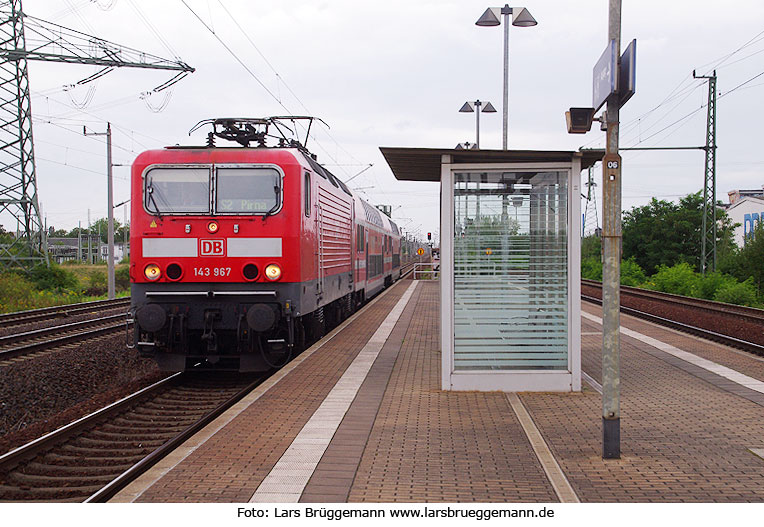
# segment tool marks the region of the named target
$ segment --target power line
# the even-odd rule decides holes
[[[659,104],[632,120],[621,125],[621,133],[625,134],[637,127],[646,118],[665,105],[674,100],[685,95],[682,100],[664,115],[661,120],[699,88],[705,84],[692,84],[682,88],[686,81],[692,79],[691,75],[686,75],[679,83]],[[745,49],[764,40],[764,31],[761,31],[745,43],[729,53],[699,67],[699,69],[709,66],[715,66],[710,69],[717,69],[735,55]],[[638,144],[654,136],[697,112],[692,112],[669,125],[648,137],[636,143]],[[728,64],[722,67],[726,67],[752,57],[760,53],[764,52],[764,50],[760,50]],[[582,148],[601,141],[602,137],[598,137],[582,145]],[[755,79],[752,78],[742,84],[746,84]],[[646,129],[654,128],[655,123]],[[739,86],[726,93],[728,93],[740,87]],[[706,106],[701,106],[698,111]]]
[[[183,4],[194,16],[215,38],[228,52],[257,82],[287,113],[291,114],[292,112],[278,96],[270,89],[265,84],[222,39],[209,24],[206,23],[189,5],[185,0],[180,0]],[[237,27],[265,61],[272,70],[297,101],[308,113],[312,113],[288,85],[275,68],[267,59],[225,6],[218,0],[220,4],[228,15],[234,22]],[[317,139],[313,139],[319,147],[348,177],[349,175],[343,167],[327,149]],[[359,161],[346,150],[328,133],[320,128],[316,128],[326,134],[335,144],[340,149],[355,161]]]
[[[271,69],[277,78],[277,83],[283,84],[289,92],[306,112],[312,115],[312,113],[279,73],[262,52],[255,44],[248,34],[225,6],[221,0],[217,1],[242,34],[262,58]],[[335,145],[356,162],[360,162],[349,152],[329,133],[319,128]]]
[[[96,120],[90,121],[83,119],[75,119],[67,115],[61,116],[43,116],[47,117],[49,124],[57,125],[50,120],[74,121],[77,124],[89,122],[105,123],[107,120],[92,112],[83,109],[70,112],[68,113],[72,115],[83,114],[91,116]],[[126,131],[132,134],[141,136],[160,144],[168,144],[170,141],[159,139],[137,131],[112,123],[112,127],[127,135]],[[69,107],[66,103],[52,97],[46,96],[46,98],[64,106]],[[150,148],[130,138],[145,149]],[[101,110],[106,108],[99,107],[95,109]]]
[[[659,134],[669,128],[687,119],[708,106],[707,102],[691,112],[680,118],[658,131],[635,144],[639,144]],[[717,97],[720,99],[732,93],[758,78],[764,76],[764,71],[761,72],[720,95]]]
[[[257,76],[238,56],[217,34],[212,27],[211,27],[189,6],[185,0],[180,0],[183,4],[194,16],[215,38],[229,53],[258,83],[261,87],[289,113],[291,113],[289,109],[285,106]]]
[[[176,60],[181,60],[178,54],[167,40],[162,35],[145,15],[137,4],[132,0],[128,0],[128,2],[136,13],[140,19],[149,30],[160,42],[165,48],[168,51],[174,56]]]

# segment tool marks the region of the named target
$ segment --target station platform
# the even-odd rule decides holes
[[[621,317],[621,460],[601,459],[601,397],[596,388],[600,379],[601,330],[600,307],[582,304],[582,364],[587,380],[581,393],[446,392],[440,390],[439,283],[402,280],[289,364],[251,394],[113,498],[112,502],[170,503],[317,502],[512,503],[557,502],[764,502],[764,360],[627,316]]]

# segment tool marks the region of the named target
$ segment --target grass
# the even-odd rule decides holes
[[[43,287],[40,281],[35,281],[30,277],[13,272],[0,273],[0,313],[7,313],[103,299],[107,298],[106,289],[106,279],[107,269],[105,265],[70,264],[51,268],[56,270],[56,277],[60,279],[64,276],[63,285],[52,285],[49,279]],[[129,296],[129,285],[125,279],[127,264],[116,265],[117,276],[122,275],[123,279],[117,281],[117,297],[123,297]]]

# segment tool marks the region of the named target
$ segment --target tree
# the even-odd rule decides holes
[[[594,235],[590,235],[582,238],[581,241],[581,259],[594,258],[601,260],[602,245],[601,244],[601,237]]]
[[[732,258],[725,258],[723,271],[730,273],[742,282],[748,279],[752,279],[754,284],[760,295],[764,295],[764,223],[758,222],[754,230],[745,241],[744,246],[737,251]]]
[[[685,262],[695,269],[700,271],[701,236],[703,200],[700,192],[681,197],[678,204],[653,198],[648,205],[633,208],[624,214],[622,227],[624,259],[634,258],[637,264],[649,274],[654,274],[660,266],[671,267],[680,262]],[[727,251],[734,243],[731,221],[723,210],[717,208],[717,251]]]
[[[91,233],[96,234],[97,235],[100,231],[100,236],[103,243],[108,243],[108,218],[101,218],[94,221],[91,226]],[[129,226],[124,226],[116,219],[114,219],[114,236],[115,242],[121,242],[126,233],[127,237],[123,239],[129,239]],[[87,230],[83,228],[83,234],[87,235]]]

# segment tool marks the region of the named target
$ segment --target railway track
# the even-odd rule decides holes
[[[126,309],[130,306],[130,297],[111,300],[103,300],[81,303],[58,306],[19,312],[0,314],[0,328],[5,328],[29,323],[73,316],[123,307]]]
[[[764,356],[764,310],[687,297],[625,286],[621,286],[621,312],[628,314],[699,336],[759,355]],[[601,304],[601,282],[582,280],[582,299]]]
[[[64,502],[105,501],[180,444],[238,401],[262,381],[263,375],[198,375],[186,373],[174,375],[90,415],[0,457],[0,501],[47,502]]]
[[[130,482],[252,390],[267,375],[216,374],[190,372],[175,375],[14,450],[0,457],[0,502],[99,502],[106,501]],[[115,320],[114,328],[124,329],[124,315],[101,318]],[[22,337],[15,335],[4,342],[11,343],[19,341]],[[50,332],[49,329],[30,333],[37,335]]]
[[[125,327],[125,314],[118,314],[67,324],[61,325],[0,337],[0,361],[17,358],[71,343],[81,341],[117,331]]]

